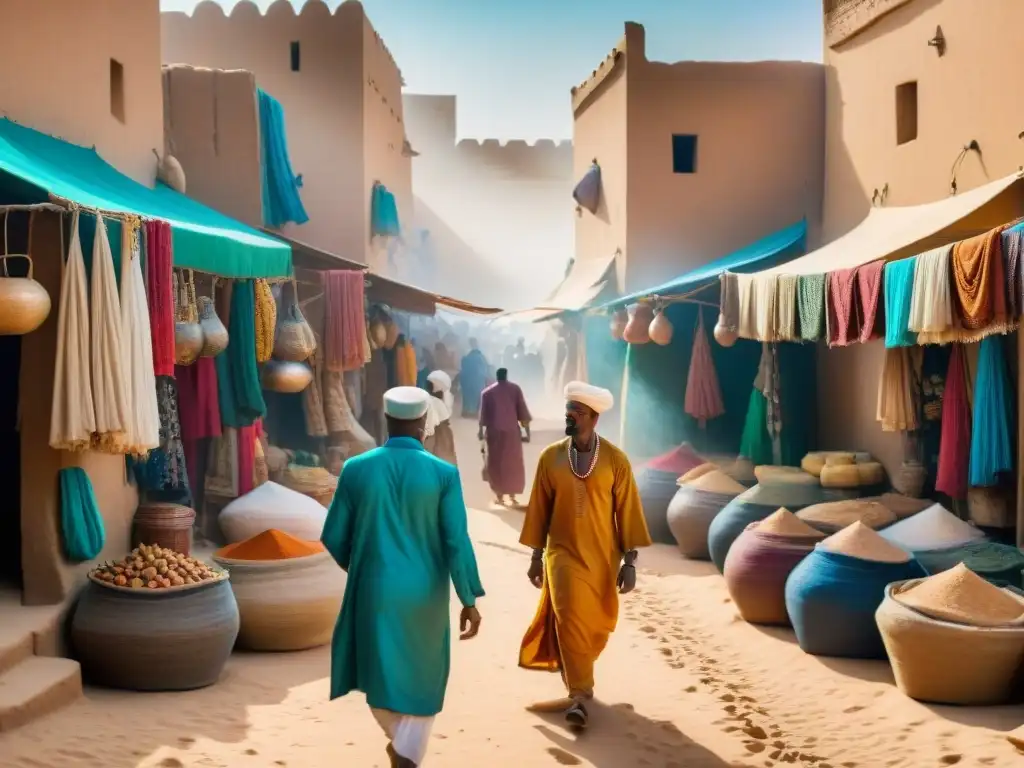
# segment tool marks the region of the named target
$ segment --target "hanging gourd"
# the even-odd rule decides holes
[[[650,324],[648,332],[651,341],[660,346],[668,345],[672,341],[674,327],[671,322],[664,313],[664,307],[659,306],[655,311],[655,316]]]
[[[275,392],[287,394],[293,394],[302,392],[312,383],[313,377],[312,371],[309,366],[302,362],[274,360],[270,360],[262,366],[261,382],[264,389]]]
[[[9,211],[4,216],[4,252],[2,257],[3,265],[3,276],[0,280],[0,335],[23,335],[38,329],[48,316],[51,309],[51,299],[45,288],[38,282],[33,279],[33,262],[30,254],[10,254],[8,244],[8,227]],[[9,277],[7,259],[22,258],[28,262],[27,277]],[[28,252],[32,250],[32,227],[34,220],[34,211],[29,218]]]
[[[293,278],[291,282],[291,300],[283,309],[278,318],[274,347],[274,356],[279,360],[300,362],[308,359],[316,349],[316,341],[313,331],[305,319],[299,306],[297,285]],[[282,290],[282,301],[287,303],[287,292]]]
[[[203,333],[203,346],[200,353],[201,357],[215,357],[226,350],[229,342],[229,333],[217,314],[213,297],[202,296],[198,299],[200,323]],[[215,291],[216,283],[215,281],[212,291]]]
[[[622,340],[625,329],[629,319],[629,315],[625,308],[620,308],[613,313],[610,323],[610,329],[613,340]]]
[[[188,277],[175,271],[174,276],[175,306],[175,361],[177,365],[185,366],[194,364],[199,357],[204,345],[204,333],[199,321],[199,313],[195,292],[194,281],[190,273]]]
[[[630,344],[645,344],[650,341],[649,328],[654,318],[653,308],[647,303],[640,303],[633,308],[623,334],[623,339]]]
[[[732,347],[738,339],[738,335],[737,331],[728,327],[725,321],[724,315],[720,314],[713,331],[714,338],[718,342],[720,346],[727,348]]]

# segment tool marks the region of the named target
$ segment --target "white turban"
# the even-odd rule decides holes
[[[604,388],[596,387],[580,381],[572,381],[567,384],[564,391],[566,401],[579,403],[587,406],[599,414],[611,409],[614,404],[614,398],[611,392]]]
[[[424,390],[417,387],[401,386],[388,390],[384,395],[384,406],[385,414],[397,420],[405,420],[414,421],[424,416],[428,412],[430,398],[429,394]]]
[[[450,391],[452,384],[451,380],[448,374],[441,370],[434,370],[427,376],[427,380],[440,392],[446,392]]]

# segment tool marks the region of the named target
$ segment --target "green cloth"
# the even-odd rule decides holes
[[[215,358],[218,378],[218,390],[221,421],[224,426],[237,428],[248,426],[266,414],[266,405],[263,397],[256,357],[255,304],[254,282],[248,280],[236,282],[233,286],[228,327],[229,341],[227,349]]]
[[[263,234],[159,183],[151,189],[122,174],[101,158],[95,149],[77,146],[5,119],[0,119],[0,169],[32,186],[23,202],[46,202],[51,194],[89,208],[139,215],[144,218],[165,220],[172,225],[175,267],[194,269],[226,277],[240,278],[289,276],[292,271],[291,247],[283,242]]]
[[[767,431],[767,400],[760,390],[755,387],[751,389],[748,408],[742,434],[739,455],[750,460],[755,466],[773,464],[773,447],[772,440]]]
[[[390,438],[385,445],[345,461],[320,540],[347,575],[346,590],[331,644],[331,700],[355,690],[364,691],[368,705],[404,715],[428,717],[441,712],[449,676],[451,639],[450,588],[453,584],[461,605],[472,606],[484,593],[468,528],[467,515],[458,468],[428,453],[417,439],[406,437]]]
[[[799,333],[800,339],[806,341],[817,341],[825,337],[825,311],[826,303],[825,299],[826,279],[825,274],[799,276],[797,294],[798,299]]]
[[[105,545],[105,530],[103,521],[89,476],[84,469],[77,467],[67,467],[59,470],[61,522],[65,555],[70,562],[85,562],[97,558]]]

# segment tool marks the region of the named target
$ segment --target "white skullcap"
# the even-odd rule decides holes
[[[579,403],[587,406],[599,414],[611,409],[614,404],[614,398],[611,392],[604,388],[596,387],[580,381],[572,381],[567,384],[564,391],[566,401]]]
[[[427,375],[427,380],[442,392],[446,392],[450,390],[452,385],[451,379],[447,373],[441,370],[436,370]]]
[[[413,421],[423,417],[427,412],[429,405],[430,395],[422,388],[407,386],[401,386],[387,390],[384,395],[384,406],[385,414],[396,420]]]

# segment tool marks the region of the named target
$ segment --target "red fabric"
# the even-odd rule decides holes
[[[695,333],[687,379],[684,402],[684,411],[698,421],[702,428],[710,420],[725,414],[725,408],[710,345],[708,340],[701,312],[698,316],[698,325]]]
[[[193,366],[175,366],[174,373],[177,382],[179,409],[179,418],[183,440],[192,441],[222,435],[218,391],[218,384],[215,360],[208,357],[200,357]]]
[[[172,277],[173,251],[171,225],[164,221],[150,220],[145,223],[146,265],[146,285],[155,376],[175,376],[175,339]]]
[[[882,293],[884,261],[878,260],[856,268],[856,286],[858,314],[857,319],[859,327],[859,341],[864,342],[883,337],[884,333],[884,303],[879,300]]]
[[[325,291],[324,300],[326,304],[324,351],[326,369],[335,372],[345,372],[360,369],[365,363],[364,353],[366,338],[366,331],[364,301],[364,279],[362,271],[346,270],[334,270],[321,273]]]
[[[963,499],[967,498],[971,434],[971,412],[968,395],[963,345],[953,344],[951,351],[942,402],[941,432],[936,484],[936,489],[954,499]]]
[[[238,493],[241,497],[254,489],[255,451],[255,441],[262,432],[262,420],[257,419],[253,424],[245,427],[238,428]]]
[[[845,346],[856,341],[858,334],[856,308],[857,268],[829,272],[827,276],[827,285],[826,298],[828,317],[828,346]]]
[[[646,468],[651,470],[672,473],[679,476],[704,463],[705,459],[694,451],[688,444],[685,443],[658,457],[653,458],[646,464]]]

